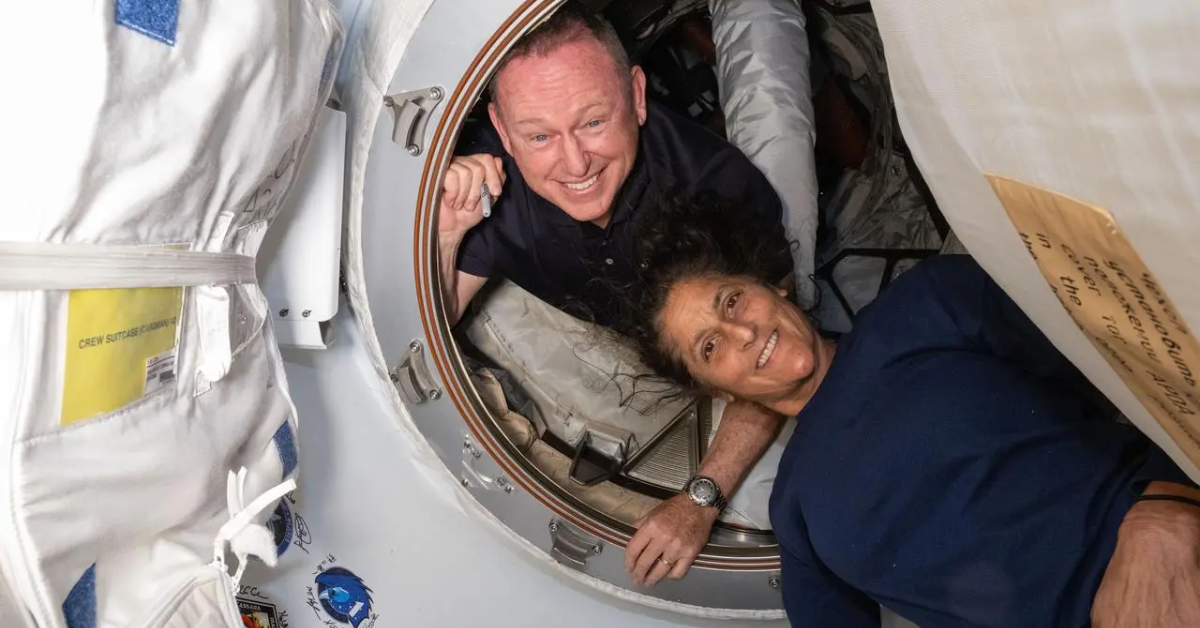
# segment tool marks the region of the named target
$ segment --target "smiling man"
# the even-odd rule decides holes
[[[763,238],[785,240],[780,199],[765,177],[735,146],[681,116],[647,102],[645,73],[631,64],[616,33],[604,19],[569,2],[511,50],[491,81],[490,128],[467,144],[469,154],[455,157],[443,182],[438,230],[443,296],[447,312],[454,323],[489,278],[504,277],[556,308],[588,322],[619,329],[618,298],[635,277],[634,235],[638,217],[654,209],[664,191],[713,192],[732,202],[732,210],[768,219]],[[640,522],[638,534],[630,541],[626,564],[636,580],[650,585],[664,577],[681,578],[702,548],[727,496],[740,484],[779,432],[780,418],[750,403],[729,406],[690,491],[666,502]],[[778,280],[789,283],[793,261],[785,253],[778,261]],[[491,217],[482,217],[483,186],[494,203]]]

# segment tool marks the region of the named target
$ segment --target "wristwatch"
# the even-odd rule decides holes
[[[706,476],[698,475],[691,478],[684,487],[685,492],[695,504],[704,507],[716,507],[719,511],[723,511],[727,504],[727,498],[723,495],[715,480]]]

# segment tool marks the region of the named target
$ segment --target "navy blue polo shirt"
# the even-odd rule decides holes
[[[634,167],[615,200],[612,217],[606,229],[578,221],[530,189],[491,125],[459,144],[459,154],[489,153],[503,158],[507,181],[491,215],[467,234],[459,249],[458,270],[481,277],[506,277],[549,304],[583,320],[613,327],[619,316],[619,296],[634,280],[636,264],[634,258],[635,218],[652,208],[664,190],[681,187],[685,192],[712,191],[736,203],[737,210],[766,215],[777,229],[763,236],[785,239],[780,198],[762,173],[738,149],[710,131],[652,102],[639,136],[639,151]],[[792,270],[791,256],[778,262],[780,280]]]
[[[1090,607],[1116,543],[1117,527],[1148,480],[1164,480],[1192,486],[1185,474],[1137,428],[1114,421],[1101,396],[974,261],[965,256],[945,256],[922,263],[896,280],[856,320],[854,331],[842,337],[827,377],[804,410],[781,459],[769,507],[783,559],[782,588],[788,617],[796,627],[877,628],[880,603],[924,628],[996,627],[1021,628],[1090,626]]]

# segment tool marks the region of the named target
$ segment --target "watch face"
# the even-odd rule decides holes
[[[693,500],[703,505],[710,505],[714,503],[717,497],[717,489],[714,483],[706,478],[698,478],[692,482],[692,484],[689,489],[689,493]]]

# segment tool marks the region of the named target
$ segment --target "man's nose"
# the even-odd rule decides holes
[[[576,177],[582,177],[587,174],[590,166],[588,155],[578,138],[568,135],[566,140],[563,144],[563,159],[567,174]]]

